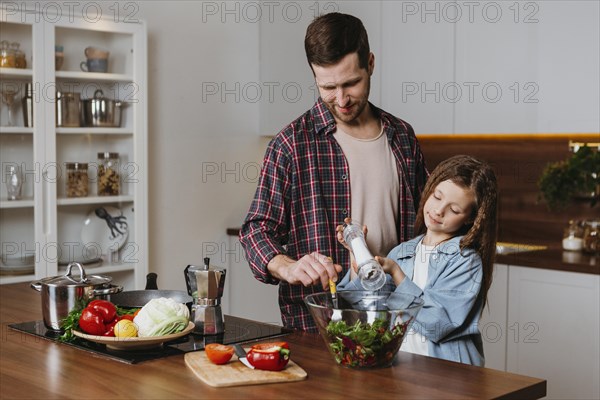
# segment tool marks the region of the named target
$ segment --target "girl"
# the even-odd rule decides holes
[[[425,304],[417,317],[401,349],[410,352],[480,366],[484,365],[482,338],[478,328],[479,319],[487,300],[487,294],[491,284],[496,244],[497,210],[497,186],[495,174],[490,166],[470,156],[458,155],[440,163],[430,176],[424,189],[415,223],[415,231],[418,236],[393,248],[386,258],[375,257],[388,275],[385,290],[406,293],[423,298]],[[338,290],[363,290],[356,274],[356,266],[354,262],[349,272],[338,285]],[[345,246],[342,235],[343,227],[339,225],[336,229],[338,241]]]

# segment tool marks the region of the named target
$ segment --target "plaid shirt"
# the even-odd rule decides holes
[[[245,221],[240,232],[240,240],[253,273],[259,281],[269,284],[279,284],[279,302],[284,326],[314,332],[316,327],[303,301],[306,295],[324,291],[320,284],[309,287],[281,282],[268,273],[267,265],[274,256],[283,253],[296,260],[307,254],[317,252],[330,257],[345,269],[340,276],[344,276],[349,262],[348,252],[336,240],[335,227],[343,223],[344,218],[350,215],[351,196],[348,165],[342,150],[332,135],[336,128],[335,120],[320,98],[313,107],[278,134],[270,143],[266,151],[256,193]],[[371,105],[380,120],[396,160],[400,182],[399,207],[397,226],[398,237],[401,242],[412,238],[416,211],[427,176],[424,159],[412,128],[409,124]]]

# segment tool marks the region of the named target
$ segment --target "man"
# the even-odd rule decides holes
[[[369,102],[370,80],[374,67],[374,55],[370,51],[366,29],[358,18],[340,13],[330,13],[317,18],[308,27],[305,39],[305,49],[320,95],[314,106],[284,129],[271,141],[266,152],[256,194],[239,236],[255,278],[267,284],[279,284],[279,302],[284,326],[314,332],[316,327],[303,301],[306,295],[325,290],[330,279],[335,282],[339,273],[345,274],[349,265],[348,253],[336,240],[335,228],[349,217],[369,227],[368,244],[374,255],[385,255],[395,245],[412,237],[415,214],[427,175],[424,159],[411,125],[377,108]]]

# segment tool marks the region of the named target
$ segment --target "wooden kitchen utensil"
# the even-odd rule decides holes
[[[235,354],[228,364],[220,365],[213,364],[207,357],[204,351],[197,351],[195,352],[186,353],[184,357],[186,365],[193,371],[195,375],[208,385],[215,387],[224,387],[273,383],[280,383],[298,381],[306,379],[307,373],[291,359],[284,370],[280,371],[268,371],[248,368],[240,362]]]

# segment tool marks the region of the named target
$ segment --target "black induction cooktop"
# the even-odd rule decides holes
[[[224,315],[225,333],[217,335],[201,335],[191,334],[185,337],[164,344],[156,349],[133,351],[126,351],[107,349],[104,345],[91,342],[77,337],[73,342],[63,342],[59,340],[59,334],[45,327],[43,321],[33,321],[8,325],[12,329],[76,348],[118,361],[132,364],[199,350],[203,350],[205,345],[209,343],[219,343],[228,344],[249,342],[274,337],[286,335],[292,332],[292,330],[278,326],[250,320],[233,316]]]

